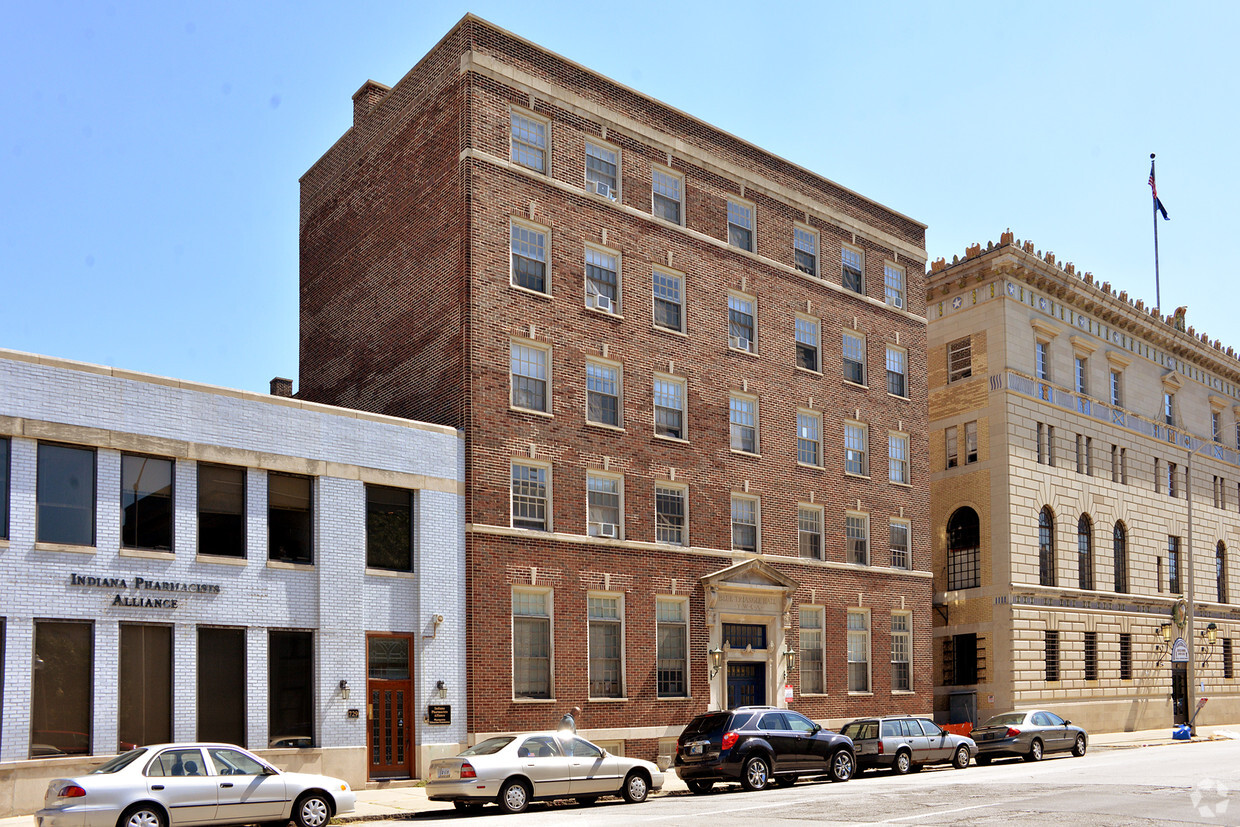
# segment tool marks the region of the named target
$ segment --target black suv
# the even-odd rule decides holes
[[[762,790],[772,782],[781,785],[791,785],[801,776],[827,774],[832,781],[843,782],[852,778],[856,764],[853,743],[849,738],[826,730],[797,712],[765,706],[750,706],[724,711],[706,712],[695,717],[679,737],[674,764],[677,772],[694,794],[707,793],[716,781],[739,782],[747,790]]]

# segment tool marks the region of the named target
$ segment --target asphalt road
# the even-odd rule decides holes
[[[588,825],[750,825],[865,824],[944,825],[1000,824],[1011,825],[1086,824],[1095,827],[1115,825],[1240,824],[1240,740],[1092,751],[1082,758],[1052,756],[1037,764],[1007,761],[960,770],[934,767],[906,777],[870,772],[843,784],[805,780],[789,788],[747,793],[734,786],[723,786],[702,797],[684,793],[656,797],[636,806],[608,799],[586,808],[570,802],[532,805],[523,815],[505,816],[492,804],[478,813],[424,813],[415,822],[495,824]]]

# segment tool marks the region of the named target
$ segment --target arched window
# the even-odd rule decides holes
[[[972,508],[962,507],[953,513],[947,525],[948,553],[948,590],[954,590],[980,586],[980,522],[977,514]]]
[[[1039,515],[1039,583],[1044,586],[1056,586],[1056,567],[1054,537],[1054,519],[1053,514],[1049,506],[1044,506]]]
[[[1219,603],[1228,603],[1226,552],[1226,548],[1223,542],[1219,541],[1216,547],[1216,569],[1217,599]]]
[[[1078,521],[1078,587],[1083,590],[1090,590],[1094,589],[1093,570],[1092,521],[1087,514],[1082,514]]]
[[[1114,524],[1113,535],[1114,577],[1114,590],[1118,593],[1126,593],[1128,589],[1127,564],[1127,551],[1126,528],[1122,522],[1118,521]]]

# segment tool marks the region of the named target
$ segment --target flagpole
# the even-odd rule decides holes
[[[1155,269],[1156,279],[1156,307],[1161,311],[1159,271],[1158,240],[1158,205],[1157,196],[1152,197],[1152,212],[1154,235]],[[1154,172],[1155,154],[1151,152],[1151,182],[1155,181]]]

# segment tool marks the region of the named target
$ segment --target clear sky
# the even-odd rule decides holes
[[[1155,296],[1149,154],[1157,152],[1159,193],[1172,219],[1159,225],[1163,308],[1188,305],[1188,324],[1240,349],[1235,285],[1223,267],[1236,234],[1237,151],[1240,3],[1054,2],[675,3],[481,2],[73,2],[0,0],[0,346],[265,393],[271,376],[297,377],[299,176],[351,125],[351,94],[368,78],[393,85],[468,11],[925,223],[929,257],[962,255],[966,244],[996,240],[1005,228],[1152,305]]]

